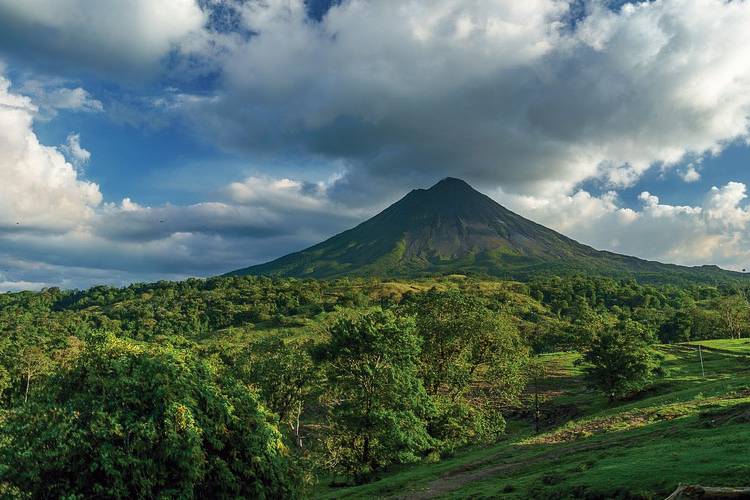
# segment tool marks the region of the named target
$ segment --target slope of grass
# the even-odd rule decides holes
[[[380,480],[363,486],[337,489],[321,485],[315,496],[328,498],[663,498],[681,482],[731,486],[750,484],[750,343],[744,340],[701,341],[705,374],[703,378],[696,344],[660,346],[667,374],[647,390],[629,400],[610,406],[603,397],[588,391],[574,362],[576,355],[565,353],[543,356],[549,374],[544,384],[544,412],[558,419],[539,434],[534,434],[530,422],[520,419],[510,422],[511,432],[504,441],[491,447],[467,449],[437,464],[420,464],[386,472]]]

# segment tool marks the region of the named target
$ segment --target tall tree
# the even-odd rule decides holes
[[[750,319],[750,306],[744,295],[736,294],[720,298],[717,304],[717,309],[721,319],[721,328],[732,338],[741,338],[742,334],[748,329],[748,323]]]
[[[516,400],[525,383],[524,366],[528,358],[528,350],[511,318],[488,308],[478,297],[458,290],[444,291],[432,290],[416,298],[410,309],[416,316],[417,331],[424,344],[420,359],[420,372],[428,393],[434,401],[437,411],[430,423],[430,434],[439,440],[441,448],[449,450],[472,442],[490,442],[498,438],[505,425],[500,409],[505,403]]]
[[[499,388],[506,389],[506,397],[514,397],[521,389],[520,376],[529,352],[521,339],[517,329],[509,317],[488,309],[478,297],[455,290],[444,292],[432,290],[418,297],[411,309],[416,316],[417,331],[423,342],[420,370],[427,392],[431,395],[444,394],[454,400],[466,392],[478,376],[492,374],[489,380]]]
[[[327,444],[331,466],[353,474],[358,481],[365,480],[374,471],[390,463],[415,461],[432,444],[426,429],[426,419],[431,411],[430,401],[418,376],[420,341],[414,330],[413,321],[407,318],[398,318],[391,313],[379,310],[353,318],[339,320],[330,330],[330,340],[320,353],[326,364],[327,388],[324,398],[329,414]]]
[[[301,419],[304,411],[318,385],[319,372],[310,355],[311,344],[307,343],[303,344],[296,342],[285,343],[281,338],[273,337],[252,343],[241,355],[238,368],[239,376],[247,382],[259,388],[260,393],[267,408],[277,414],[282,422],[288,425],[292,432],[298,447],[302,447]]]

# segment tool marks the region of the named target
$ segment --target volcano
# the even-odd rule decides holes
[[[742,279],[745,275],[710,266],[688,267],[661,263],[594,249],[512,212],[460,179],[445,178],[430,188],[413,190],[400,200],[361,224],[313,246],[266,263],[234,271],[228,275],[260,275],[309,278],[332,278],[348,276],[365,276],[387,278],[423,277],[445,274],[473,274],[515,279],[524,279],[536,274],[568,274],[581,273],[617,277],[632,276],[642,281],[661,282],[724,282],[735,279]]]

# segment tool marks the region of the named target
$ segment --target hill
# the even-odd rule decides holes
[[[468,273],[523,280],[534,274],[564,274],[581,273],[620,277],[631,275],[642,281],[657,282],[724,282],[743,278],[744,274],[723,270],[715,266],[687,267],[661,263],[594,249],[514,213],[459,179],[446,178],[428,189],[414,189],[400,200],[365,222],[311,247],[266,263],[234,271],[228,275],[263,275],[293,277],[328,278],[347,276],[416,277],[439,274]]]

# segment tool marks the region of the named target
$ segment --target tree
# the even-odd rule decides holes
[[[295,497],[297,489],[288,458],[272,416],[259,403],[256,395],[234,379],[220,376],[220,370],[211,362],[198,358],[191,349],[182,349],[166,345],[151,345],[105,337],[92,342],[74,365],[52,377],[44,388],[46,395],[8,412],[4,428],[6,437],[0,445],[0,463],[15,465],[4,470],[0,480],[34,497],[211,497],[215,498],[240,497],[264,498]]]
[[[541,397],[540,382],[546,377],[546,367],[542,359],[539,356],[535,356],[529,363],[527,367],[531,390],[533,391],[533,398],[531,402],[532,406],[532,411],[534,422],[534,430],[538,435],[540,428],[541,402],[542,404]]]
[[[432,290],[418,298],[412,309],[416,316],[417,331],[423,343],[420,359],[420,373],[424,381],[427,392],[431,395],[443,394],[454,400],[463,395],[480,375],[492,375],[487,380],[499,389],[503,388],[506,397],[510,399],[519,393],[523,386],[519,379],[528,351],[521,339],[517,329],[508,317],[490,310],[476,297],[457,291],[443,292]]]
[[[640,324],[631,320],[624,320],[612,327],[608,327],[596,336],[583,355],[582,362],[589,385],[605,393],[610,401],[641,389],[651,381],[659,366],[658,358],[650,345],[652,338],[648,331]]]
[[[690,341],[693,333],[695,310],[694,304],[690,304],[676,309],[668,319],[660,326],[659,335],[661,341],[665,343],[682,342]]]
[[[328,409],[328,432],[325,444],[329,454],[329,465],[354,475],[356,480],[364,481],[375,471],[391,463],[400,463],[418,460],[422,452],[430,447],[431,441],[426,430],[426,419],[431,411],[430,401],[418,376],[418,365],[420,342],[414,331],[413,321],[407,318],[397,318],[392,313],[379,310],[353,318],[341,319],[330,330],[330,341],[323,348],[321,355],[326,364],[327,385],[324,400]]]
[[[740,294],[723,297],[718,301],[717,308],[720,316],[722,329],[729,334],[731,338],[741,338],[743,332],[748,329],[748,321],[750,318],[750,307],[746,298]]]
[[[480,299],[465,292],[432,290],[417,298],[411,309],[416,316],[417,331],[424,344],[420,358],[420,374],[437,410],[430,422],[430,434],[439,440],[439,446],[446,451],[469,443],[492,442],[504,431],[505,422],[500,411],[502,405],[516,400],[525,384],[524,366],[528,358],[528,349],[522,340],[515,325],[508,316],[488,309]]]
[[[51,367],[51,361],[43,349],[37,346],[27,346],[20,352],[19,359],[19,370],[23,378],[24,389],[23,390],[23,401],[27,404],[32,379],[48,372]]]
[[[285,343],[281,338],[274,337],[254,343],[243,352],[239,366],[240,378],[257,387],[267,408],[277,414],[282,422],[286,423],[294,434],[297,446],[301,448],[303,444],[300,426],[300,420],[306,405],[317,386],[318,370],[309,353],[311,346],[307,344],[293,343]]]

